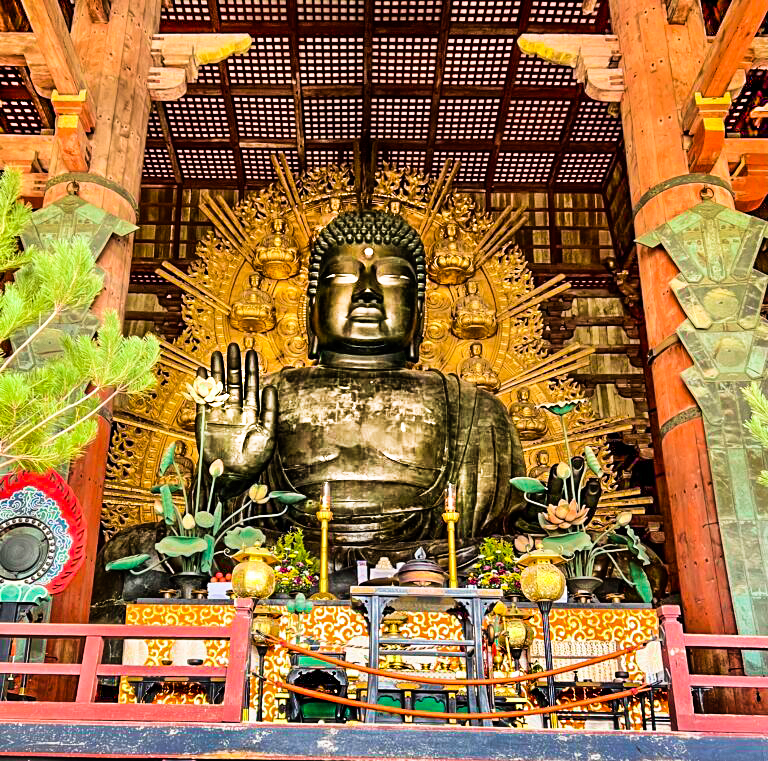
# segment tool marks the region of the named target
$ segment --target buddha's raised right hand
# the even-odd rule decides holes
[[[228,347],[226,369],[221,352],[214,352],[211,359],[211,376],[222,383],[229,396],[222,406],[215,408],[198,403],[196,421],[198,451],[202,451],[203,462],[206,469],[218,458],[224,463],[224,473],[217,481],[217,492],[221,498],[226,499],[240,494],[256,481],[269,462],[274,451],[278,407],[277,390],[271,385],[263,389],[259,404],[259,371],[257,353],[251,349],[246,352],[244,374],[241,369],[241,356],[239,346],[233,342]],[[203,432],[203,412],[205,416],[204,442],[201,448],[201,436]],[[207,377],[207,370],[200,368],[197,375]]]

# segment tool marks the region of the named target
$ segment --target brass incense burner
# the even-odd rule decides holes
[[[448,576],[442,568],[435,562],[427,559],[423,548],[416,551],[414,559],[407,561],[400,569],[397,574],[398,583],[402,586],[411,586],[444,588]]]

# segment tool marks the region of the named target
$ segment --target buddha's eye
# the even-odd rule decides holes
[[[325,274],[324,278],[325,280],[332,281],[336,284],[344,285],[349,284],[353,284],[357,282],[358,278],[357,274],[346,272],[333,272]]]
[[[377,277],[378,282],[382,285],[386,285],[390,286],[399,285],[410,282],[413,277],[409,274],[393,274],[386,273],[382,274],[378,274]]]

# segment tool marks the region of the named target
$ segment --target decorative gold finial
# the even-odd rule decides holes
[[[256,259],[265,276],[275,280],[282,280],[292,277],[297,274],[300,268],[300,259],[298,245],[292,235],[291,229],[284,219],[275,216],[268,224],[268,233],[261,241],[256,250]]]
[[[465,285],[465,295],[454,303],[451,310],[452,322],[452,332],[460,339],[485,339],[495,335],[497,328],[495,311],[487,305],[479,294],[478,283],[474,281],[468,281]]]
[[[490,362],[482,356],[482,343],[475,342],[470,345],[470,355],[467,359],[463,360],[459,367],[459,373],[461,380],[493,392],[499,387],[500,383],[498,375],[494,372]]]
[[[260,273],[252,273],[249,277],[249,287],[243,290],[238,300],[233,304],[229,319],[231,325],[236,329],[248,333],[266,333],[274,327],[276,322],[276,314],[274,302],[270,294],[260,288],[262,277]]]
[[[451,222],[442,229],[442,237],[433,245],[427,266],[427,271],[430,279],[441,285],[454,285],[464,283],[473,275],[475,270],[472,254],[466,248],[461,238],[458,226]]]

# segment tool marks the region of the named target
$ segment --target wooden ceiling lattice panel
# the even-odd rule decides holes
[[[354,139],[359,137],[362,124],[363,108],[363,102],[361,98],[347,98],[343,99],[305,99],[305,115],[304,119],[307,138],[321,140]]]
[[[427,98],[402,98],[376,97],[372,99],[371,114],[371,137],[379,139],[399,139],[426,140],[429,133],[431,100]]]
[[[173,179],[173,169],[170,157],[167,148],[163,146],[147,146],[145,150],[143,169],[143,176],[148,179]]]
[[[603,193],[607,172],[621,148],[621,125],[604,104],[588,101],[572,69],[522,54],[516,43],[521,32],[605,34],[611,31],[607,0],[598,0],[593,14],[583,14],[583,0],[387,0],[176,0],[161,12],[160,33],[249,33],[254,40],[251,49],[218,65],[203,66],[182,100],[161,104],[150,118],[144,174],[150,184],[247,190],[272,180],[272,171],[264,159],[265,151],[285,149],[303,172],[326,156],[333,161],[349,154],[354,141],[369,137],[379,142],[379,158],[413,163],[425,171],[432,171],[438,158],[455,156],[467,163],[456,177],[456,186],[503,192],[572,184],[580,193],[586,186]],[[0,69],[0,99],[4,104],[2,130],[35,134],[50,116],[44,109],[42,118],[16,69]],[[763,90],[747,87],[743,97],[753,104]],[[748,112],[746,101],[733,113],[732,122]]]
[[[515,85],[530,87],[563,86],[569,86],[573,84],[573,70],[569,67],[555,65],[535,57],[523,54],[518,61],[514,81]]]
[[[271,160],[272,151],[261,149],[243,148],[242,153],[244,168],[248,180],[266,182],[273,182],[277,180]],[[294,173],[299,171],[299,160],[297,151],[293,150],[289,150],[285,152],[288,163]]]
[[[565,153],[554,180],[558,183],[575,184],[581,183],[588,184],[603,182],[613,161],[613,156],[609,154],[579,153]]]
[[[298,20],[302,22],[341,22],[364,21],[365,4],[364,0],[297,0]]]
[[[170,127],[174,137],[183,138],[218,138],[225,139],[229,137],[229,129],[224,98],[220,96],[203,96],[187,95],[183,99],[166,103],[165,107]]]
[[[176,151],[183,174],[187,177],[194,179],[237,180],[237,171],[234,153],[233,149],[221,148],[180,148]]]
[[[288,22],[288,0],[218,0],[218,9],[222,22],[241,22],[245,21],[260,22]],[[209,0],[200,0],[206,4]]]
[[[372,39],[372,83],[377,84],[408,84],[433,85],[438,49],[438,37],[421,37],[379,36]]]
[[[476,187],[484,185],[486,176],[488,155],[488,151],[435,151],[431,170],[431,174],[438,175],[446,160],[459,160],[461,164],[456,177],[456,182]]]
[[[574,142],[617,142],[621,139],[622,133],[621,121],[619,115],[610,113],[609,104],[590,100],[584,100],[580,104],[571,133],[571,137]]]
[[[441,11],[441,0],[417,0],[414,4],[413,0],[374,0],[374,22],[406,22],[410,23],[421,22],[439,22]]]
[[[307,168],[310,170],[321,168],[330,164],[345,164],[350,165],[352,160],[352,148],[345,148],[336,150],[320,149],[307,150]]]
[[[458,23],[503,24],[513,24],[518,23],[522,0],[490,0],[486,2],[482,0],[453,0],[451,8],[451,21]]]
[[[8,127],[8,132],[15,134],[38,134],[42,128],[42,122],[33,102],[25,100],[11,99],[2,99],[2,106],[3,114]]]
[[[484,99],[453,98],[441,100],[439,108],[437,127],[437,140],[489,140],[493,139],[499,109],[501,101],[497,99]]]
[[[507,75],[512,54],[516,44],[514,38],[468,37],[449,38],[446,52],[445,67],[445,85],[495,86],[503,85]]]
[[[507,119],[503,135],[504,141],[556,141],[561,139],[570,108],[570,100],[526,100],[511,101],[507,115]]]
[[[246,138],[275,139],[294,138],[296,133],[296,126],[293,99],[289,97],[252,97],[235,95],[233,99],[235,115],[237,119],[240,136]]]
[[[257,37],[248,52],[243,55],[231,56],[226,63],[231,85],[291,85],[291,75],[290,39],[284,36],[270,37]]]
[[[23,81],[19,74],[19,70],[17,67],[7,66],[0,66],[0,86],[9,87],[23,87]]]
[[[299,53],[301,85],[348,84],[361,84],[363,80],[363,38],[324,37],[300,38],[299,43]]]
[[[162,16],[165,21],[170,22],[211,22],[210,10],[208,0],[174,0],[173,4],[168,7],[164,7],[162,11]]]
[[[591,15],[583,13],[583,0],[532,0],[530,15],[530,23],[535,24],[572,24],[588,26],[594,24],[596,17],[600,14],[601,5],[609,0],[598,0]]]
[[[494,181],[500,184],[525,185],[527,184],[544,185],[548,182],[557,154],[553,152],[538,153],[528,152],[517,152],[503,151],[499,154]]]
[[[422,173],[426,172],[426,151],[396,150],[385,151],[385,160],[389,163],[398,166],[405,166]]]

